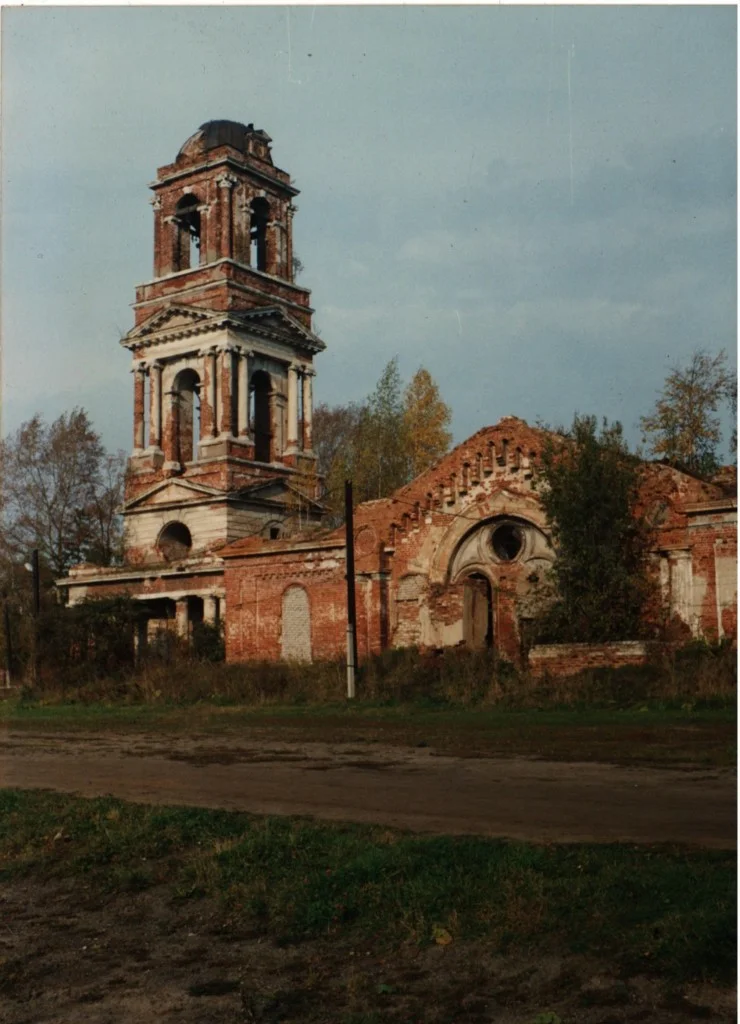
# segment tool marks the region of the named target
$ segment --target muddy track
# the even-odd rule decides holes
[[[190,737],[167,738],[138,735],[47,735],[11,731],[0,733],[0,783],[3,787],[42,788],[93,796],[110,794],[138,802],[203,806],[264,814],[309,815],[320,819],[372,822],[423,832],[459,834],[472,833],[531,841],[677,843],[730,850],[736,846],[736,776],[734,770],[631,768],[606,764],[553,762],[529,758],[485,759],[440,756],[431,748],[315,743],[247,742],[234,738]]]

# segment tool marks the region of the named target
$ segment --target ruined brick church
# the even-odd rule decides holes
[[[326,346],[313,331],[309,291],[295,283],[292,226],[296,188],[272,160],[270,137],[263,131],[230,120],[203,124],[153,182],[154,278],[136,289],[134,325],[121,342],[131,353],[133,378],[133,441],[123,510],[127,537],[125,565],[109,568],[80,565],[59,583],[73,602],[125,592],[142,604],[140,644],[162,627],[187,635],[195,622],[223,623],[227,660],[336,658],[346,650],[345,530],[321,530],[324,514],[311,432],[314,359]],[[552,650],[528,651],[528,630],[534,614],[533,596],[554,555],[533,481],[545,434],[509,416],[475,434],[390,498],[363,503],[354,511],[358,648],[361,657],[391,646],[489,646],[514,663],[538,656],[546,669]],[[662,464],[647,466],[643,500],[658,525],[653,559],[667,613],[692,637],[736,638],[736,500],[727,487],[703,481]]]

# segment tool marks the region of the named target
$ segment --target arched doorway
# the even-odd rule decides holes
[[[463,586],[463,639],[468,648],[480,650],[493,648],[493,597],[491,584],[487,577],[479,573],[473,573],[465,578]]]
[[[258,370],[252,376],[251,382],[253,393],[255,452],[255,461],[270,463],[272,456],[271,404],[271,380],[269,374],[263,370]]]

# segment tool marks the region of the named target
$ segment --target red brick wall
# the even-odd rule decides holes
[[[650,645],[634,642],[623,642],[597,645],[579,644],[547,645],[535,646],[529,650],[529,669],[534,678],[544,678],[548,676],[569,676],[588,669],[611,668],[643,664],[648,660],[650,653]]]

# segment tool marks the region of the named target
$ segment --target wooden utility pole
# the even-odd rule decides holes
[[[355,698],[355,677],[357,661],[356,612],[355,589],[354,544],[352,480],[345,480],[345,513],[346,547],[347,612],[347,696],[349,700]]]
[[[33,611],[33,644],[31,669],[32,675],[32,685],[37,685],[39,673],[39,638],[40,592],[39,549],[33,549],[32,553],[31,562],[33,601],[32,607]]]
[[[3,611],[5,642],[6,668],[6,683],[8,687],[12,684],[13,670],[13,652],[11,628],[9,602],[7,593],[3,593]]]

